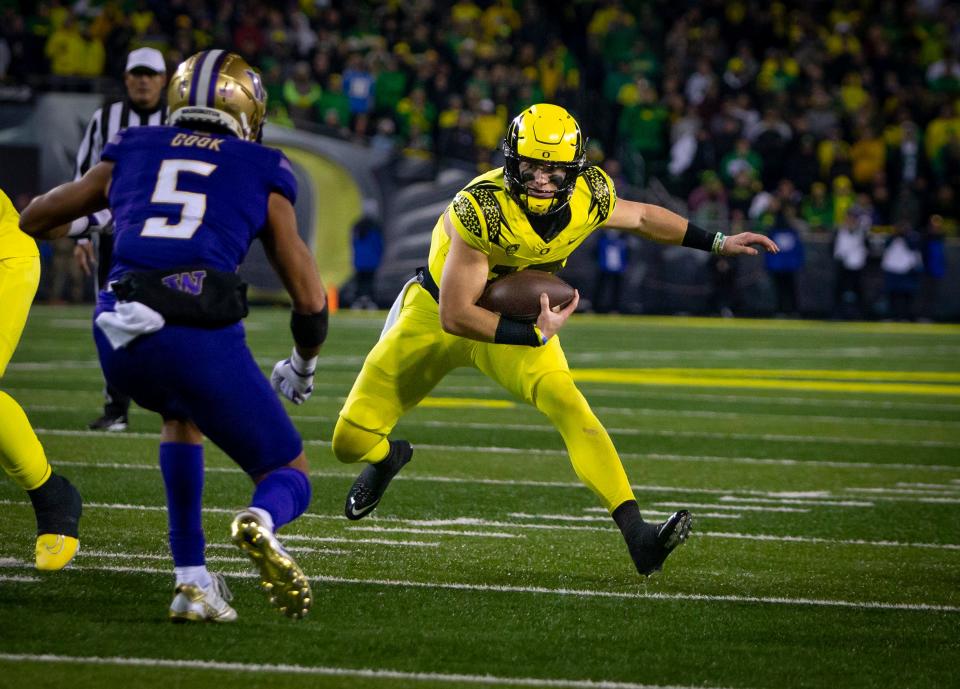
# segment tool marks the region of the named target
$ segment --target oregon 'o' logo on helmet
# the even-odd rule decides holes
[[[572,195],[579,175],[586,165],[585,143],[578,123],[563,107],[545,103],[531,106],[515,118],[510,124],[503,144],[505,185],[508,192],[525,212],[539,215],[557,212],[568,204]],[[563,172],[563,180],[551,198],[542,198],[529,194],[523,180],[520,167],[523,162],[542,167],[546,165]]]
[[[222,50],[207,50],[195,54],[180,64],[172,78],[168,90],[169,124],[179,126],[194,124],[205,124],[223,128],[244,139],[252,141],[258,140],[266,111],[266,95],[259,76],[241,56]]]

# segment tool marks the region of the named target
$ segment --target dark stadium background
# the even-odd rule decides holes
[[[577,116],[590,140],[589,159],[609,171],[622,196],[671,206],[711,230],[794,231],[804,249],[803,266],[795,267],[796,309],[783,306],[771,268],[762,257],[727,265],[693,252],[630,241],[629,262],[615,309],[635,313],[677,313],[891,319],[882,260],[886,245],[898,225],[923,260],[909,277],[912,319],[955,320],[960,316],[957,233],[960,229],[960,13],[956,4],[934,0],[801,2],[617,0],[561,3],[508,0],[389,2],[128,1],[24,2],[1,0],[0,11],[0,183],[20,207],[33,195],[72,176],[72,158],[87,117],[103,100],[122,97],[122,73],[128,50],[146,45],[162,49],[170,70],[193,52],[211,47],[234,49],[262,71],[269,95],[268,143],[283,144],[336,164],[339,183],[355,190],[345,197],[296,160],[305,194],[298,210],[326,275],[341,287],[344,306],[352,302],[350,227],[365,213],[382,226],[386,249],[376,275],[375,303],[383,308],[415,266],[423,262],[431,225],[452,194],[474,175],[501,163],[498,146],[509,119],[526,105],[544,100],[562,104]],[[851,309],[835,291],[834,235],[839,224],[854,218],[870,227],[870,255],[863,277],[863,305]],[[90,300],[92,287],[75,271],[66,245],[46,245],[41,301]],[[591,243],[576,254],[563,274],[591,300],[596,287],[597,257]],[[255,258],[244,270],[265,300],[276,288]]]

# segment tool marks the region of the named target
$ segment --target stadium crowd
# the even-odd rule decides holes
[[[390,150],[400,155],[483,170],[499,164],[497,150],[510,118],[529,103],[552,101],[576,113],[590,138],[589,157],[601,163],[621,188],[642,188],[654,177],[688,204],[692,219],[707,229],[761,230],[789,248],[767,262],[784,314],[796,309],[794,276],[803,264],[803,242],[808,235],[833,233],[837,272],[837,309],[849,318],[868,314],[860,292],[860,275],[871,256],[883,266],[889,315],[908,318],[922,280],[935,288],[946,272],[944,238],[960,234],[960,6],[938,0],[833,0],[829,2],[614,0],[556,3],[527,0],[400,0],[352,3],[323,0],[277,3],[256,0],[94,0],[30,2],[0,0],[0,81],[42,89],[100,89],[119,81],[128,50],[145,45],[162,50],[170,66],[206,47],[229,47],[261,70],[269,96],[269,120]]]

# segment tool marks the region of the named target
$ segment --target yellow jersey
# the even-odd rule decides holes
[[[467,244],[488,256],[488,279],[533,266],[552,272],[559,270],[573,251],[597,228],[606,222],[613,210],[617,199],[613,182],[605,172],[593,165],[580,174],[568,205],[546,220],[539,234],[527,216],[505,189],[503,168],[498,168],[477,177],[456,195],[446,210],[456,231]],[[435,282],[439,285],[450,244],[441,215],[433,230],[429,255],[429,270]]]
[[[34,239],[19,229],[19,215],[10,200],[2,190],[0,190],[0,260],[12,258],[39,257],[38,248]]]

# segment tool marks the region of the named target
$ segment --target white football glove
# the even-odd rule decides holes
[[[300,405],[309,398],[313,390],[313,380],[317,357],[309,359],[303,359],[294,347],[290,358],[279,361],[274,367],[270,378],[273,389],[295,404]]]

